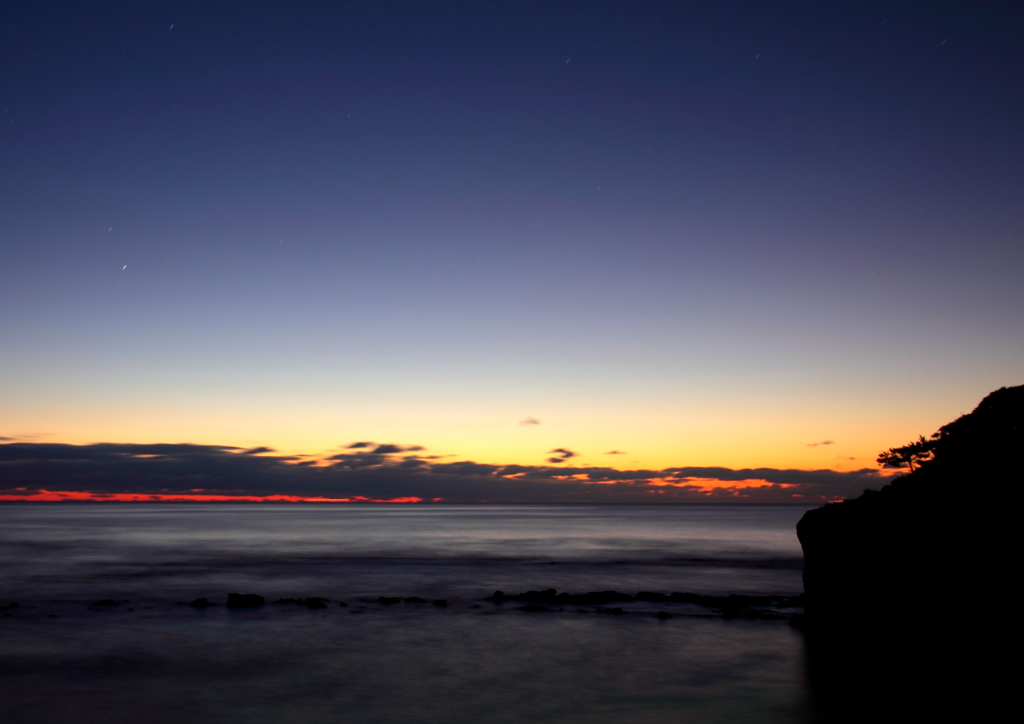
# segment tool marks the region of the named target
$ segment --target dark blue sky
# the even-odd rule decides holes
[[[195,3],[7,3],[0,15],[0,392],[5,400],[0,435],[63,442],[198,442],[315,452],[364,438],[400,442],[486,462],[540,463],[552,447],[572,448],[589,464],[609,464],[607,450],[626,449],[621,466],[717,465],[852,469],[872,464],[874,452],[947,422],[997,386],[1020,383],[1024,369],[1024,148],[1024,12],[1014,3],[574,3],[570,2]]]

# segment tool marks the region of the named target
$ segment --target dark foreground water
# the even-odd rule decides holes
[[[800,592],[801,555],[794,528],[805,507],[454,506],[155,504],[15,504],[0,506],[0,603],[18,602],[0,617],[0,722],[309,722],[531,722],[802,722],[808,720],[802,638],[785,617],[766,620],[729,619],[697,605],[641,602],[614,605],[622,614],[602,613],[597,606],[561,606],[546,612],[523,611],[520,603],[482,601],[497,588],[509,593],[549,587],[576,593],[600,590],[794,595]],[[319,596],[331,600],[324,609],[277,603],[243,611],[224,608],[227,592],[258,593],[268,598]],[[445,599],[449,605],[377,603],[380,596]],[[200,596],[221,604],[205,610],[176,604]],[[120,602],[112,606],[88,607],[100,598]]]

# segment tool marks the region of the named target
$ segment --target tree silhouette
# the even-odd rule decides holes
[[[912,472],[923,463],[933,460],[936,446],[940,438],[940,433],[934,433],[929,439],[919,435],[918,440],[901,447],[894,447],[878,455],[877,463],[888,468],[900,468],[909,467]]]

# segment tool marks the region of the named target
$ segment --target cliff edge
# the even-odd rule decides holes
[[[867,491],[858,498],[811,510],[798,522],[797,531],[804,552],[805,626],[811,680],[815,696],[835,721],[890,714],[893,720],[957,708],[972,711],[997,698],[1003,675],[990,647],[1000,632],[989,607],[1010,589],[1009,575],[1017,572],[1016,538],[1011,534],[1018,524],[1018,501],[1024,477],[1024,385],[992,391],[974,411],[944,426],[931,437],[882,454],[880,461],[909,465],[912,470],[878,491]]]

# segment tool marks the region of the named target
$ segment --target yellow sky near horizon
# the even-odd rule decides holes
[[[438,455],[442,461],[468,460],[491,464],[543,465],[554,447],[577,453],[564,466],[659,469],[679,467],[777,468],[851,470],[875,467],[878,452],[932,431],[961,414],[961,410],[898,408],[852,403],[842,409],[824,410],[822,405],[790,403],[787,407],[772,399],[765,405],[712,404],[701,400],[685,408],[626,405],[573,409],[533,405],[527,408],[451,406],[443,409],[316,405],[279,401],[248,407],[184,404],[123,404],[77,406],[49,409],[42,405],[7,411],[0,436],[32,442],[93,443],[190,443],[249,447],[268,446],[283,454],[326,456],[358,441],[424,446],[424,455]]]

